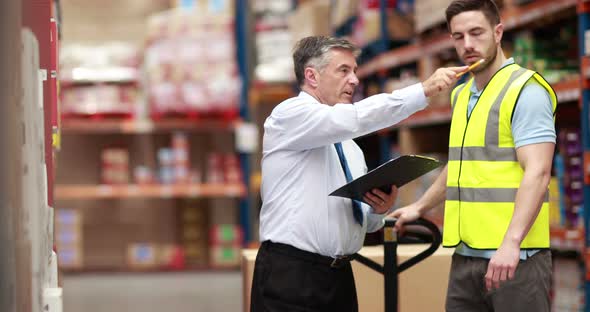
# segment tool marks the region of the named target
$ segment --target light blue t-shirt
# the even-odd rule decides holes
[[[554,124],[552,103],[549,94],[543,86],[530,79],[525,85],[517,101],[512,120],[512,134],[514,139],[515,149],[526,145],[539,143],[556,142],[556,134]],[[494,254],[496,250],[481,250],[470,248],[461,242],[457,247],[455,252],[461,255],[466,256],[486,258],[491,258]],[[468,116],[470,115],[483,90],[477,90],[477,85],[473,83],[470,90],[471,94],[468,105]],[[520,259],[525,260],[539,251],[537,248],[533,250],[520,250]],[[514,63],[513,58],[509,58],[502,66],[502,68],[506,66]]]

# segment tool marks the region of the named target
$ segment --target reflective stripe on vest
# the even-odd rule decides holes
[[[462,187],[459,191],[459,187],[447,187],[447,200],[451,201],[472,202],[479,202],[500,203],[507,202],[511,203],[514,202],[518,188],[468,188]],[[549,193],[545,193],[544,201],[549,201]]]
[[[498,71],[487,84],[472,111],[471,116],[467,117],[467,110],[473,79],[457,87],[451,94],[453,111],[449,144],[449,158],[447,176],[447,199],[445,205],[445,216],[443,238],[443,246],[456,246],[462,241],[472,248],[487,249],[497,249],[501,243],[512,216],[516,194],[523,176],[523,172],[517,159],[511,129],[512,114],[521,91],[527,82],[533,79],[547,90],[552,100],[554,111],[557,103],[555,93],[544,79],[534,72],[513,64],[505,67]],[[533,226],[521,244],[521,248],[549,248],[548,203],[548,193],[545,193],[545,201]]]

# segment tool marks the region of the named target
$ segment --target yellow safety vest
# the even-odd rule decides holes
[[[467,112],[473,78],[467,82],[456,87],[451,94],[452,116],[449,144],[449,153],[446,202],[444,219],[443,246],[448,247],[456,246],[462,242],[474,249],[496,249],[500,246],[513,215],[516,194],[524,173],[517,159],[511,128],[512,114],[521,91],[527,82],[532,78],[547,90],[551,97],[554,113],[557,103],[557,98],[551,86],[538,74],[512,63],[498,71],[485,87],[469,118]],[[534,248],[549,248],[549,235],[548,192],[539,214],[521,245],[521,249]]]

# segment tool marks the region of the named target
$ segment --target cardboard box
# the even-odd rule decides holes
[[[181,208],[180,221],[181,223],[192,224],[198,224],[196,225],[206,226],[208,223],[207,215],[207,211],[205,207],[199,207],[194,202],[190,204],[186,204]]]
[[[158,246],[157,257],[157,263],[159,267],[170,269],[181,269],[185,268],[185,257],[183,249],[179,246],[175,244],[162,244]]]
[[[289,30],[291,30],[293,42],[296,42],[302,38],[314,35],[331,35],[331,29],[329,15],[330,17],[330,6],[329,2],[319,1],[320,2],[312,1],[314,2],[308,1],[298,6],[298,7],[288,19]]]
[[[243,241],[243,231],[239,225],[229,224],[217,224],[212,226],[210,230],[210,244],[213,245],[238,246],[241,246]]]
[[[445,301],[452,255],[455,250],[440,247],[435,254],[400,274],[399,279],[399,312],[434,311],[444,311]],[[382,275],[354,260],[352,264],[354,273],[360,311],[384,311],[384,279]],[[250,299],[250,292],[257,249],[246,249],[242,251],[241,267],[243,279],[244,299],[244,311],[249,311]],[[400,245],[397,250],[400,263],[424,250],[428,245]],[[359,253],[379,263],[383,263],[383,246],[371,246],[362,249]]]
[[[216,246],[210,246],[210,258],[209,262],[210,266],[215,267],[223,268],[228,267],[235,267],[237,268],[240,264],[240,258],[241,246],[224,246],[218,245]]]
[[[446,23],[445,15],[445,11],[447,7],[453,0],[415,0],[415,28],[417,33],[421,33],[437,25]]]
[[[185,261],[187,265],[194,265],[198,266],[203,265],[207,265],[208,263],[209,252],[208,251],[209,247],[206,243],[198,244],[200,243],[183,242],[182,247],[184,253]]]
[[[207,15],[234,16],[234,1],[225,1],[221,0],[213,1],[186,0],[173,0],[172,3],[174,7],[189,9],[193,9],[195,11],[204,13]]]
[[[335,29],[343,24],[358,12],[359,0],[340,0],[338,1],[334,1],[333,8],[331,11],[331,17],[332,29]]]
[[[82,212],[78,210],[74,209],[57,209],[55,216],[55,222],[56,226],[73,227],[80,227],[82,224]]]
[[[55,227],[53,239],[57,250],[59,259],[58,264],[61,267],[77,268],[82,266],[83,262],[83,248],[84,244],[83,237],[83,219],[81,211],[73,209],[58,209],[54,219],[55,221]]]
[[[406,16],[394,11],[387,12],[387,27],[389,38],[395,40],[411,40],[414,36],[414,25],[411,17]],[[362,14],[360,23],[363,23],[360,25],[361,39],[365,45],[382,37],[381,36],[381,14],[379,10],[366,10]]]
[[[61,228],[55,231],[54,239],[55,243],[58,247],[70,246],[74,245],[81,246],[83,242],[82,237],[81,228]]]
[[[152,268],[158,266],[158,248],[155,244],[149,243],[136,243],[128,245],[127,250],[127,263],[130,268]]]
[[[57,252],[58,260],[58,266],[61,268],[82,268],[84,263],[83,250],[80,246],[67,246],[69,247],[58,248]]]
[[[208,262],[209,253],[208,252],[209,242],[208,227],[208,211],[206,207],[198,207],[198,203],[190,201],[183,204],[178,217],[177,227],[179,231],[179,236],[178,240],[180,244],[184,254],[185,261],[187,265],[206,265]]]
[[[122,148],[106,148],[102,150],[101,158],[102,162],[102,172],[101,170],[102,183],[109,184],[125,184],[129,183],[129,150]]]

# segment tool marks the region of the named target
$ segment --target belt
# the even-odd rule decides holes
[[[314,253],[302,250],[287,244],[271,242],[272,241],[265,241],[261,244],[261,248],[265,248],[272,252],[276,252],[303,260],[308,262],[319,263],[327,265],[333,268],[342,268],[346,264],[347,264],[354,259],[354,255],[338,256],[335,258]]]

